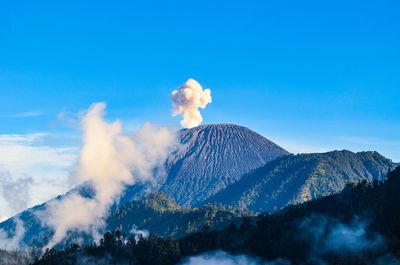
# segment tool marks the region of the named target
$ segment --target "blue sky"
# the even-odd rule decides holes
[[[324,149],[348,148],[358,150],[377,150],[392,158],[400,160],[400,114],[398,101],[400,94],[400,4],[396,1],[336,1],[329,3],[318,1],[84,1],[7,1],[0,5],[0,133],[29,133],[67,130],[56,121],[59,111],[76,112],[97,101],[107,101],[110,118],[118,117],[139,123],[148,120],[161,123],[178,125],[178,120],[170,117],[169,92],[190,77],[197,79],[202,85],[211,88],[214,101],[204,112],[205,123],[221,123],[226,122],[243,124],[273,139],[295,144]]]
[[[396,161],[400,161],[400,10],[399,1],[198,1],[14,1],[0,2],[0,135],[7,140],[9,135],[27,136],[40,135],[35,145],[48,148],[67,148],[69,153],[79,143],[79,131],[65,121],[94,102],[105,101],[108,105],[108,119],[120,118],[131,128],[147,121],[179,127],[179,118],[171,118],[170,93],[191,76],[212,90],[213,102],[203,112],[205,123],[235,123],[247,126],[260,133],[293,152],[312,152],[336,149],[375,150]],[[60,113],[64,114],[63,122],[59,120]]]

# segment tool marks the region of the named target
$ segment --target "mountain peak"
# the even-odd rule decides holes
[[[163,192],[172,196],[174,200],[180,204],[187,205],[197,205],[223,188],[237,181],[245,173],[279,157],[290,154],[288,152],[264,137],[245,127],[232,124],[206,124],[194,128],[181,130],[180,133],[180,138],[183,148],[170,159],[167,179],[161,190]]]
[[[242,128],[250,130],[248,128],[243,126],[231,123],[218,123],[216,124],[204,124],[188,129],[182,129],[185,130],[201,130],[214,128],[215,129],[227,129],[238,128],[236,129]]]

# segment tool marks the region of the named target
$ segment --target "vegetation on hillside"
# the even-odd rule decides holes
[[[279,158],[243,176],[238,182],[234,183],[207,200],[207,202],[219,203],[241,207],[250,209],[254,211],[267,211],[278,210],[291,204],[296,204],[326,196],[340,192],[348,183],[364,181],[374,182],[374,180],[383,181],[387,172],[395,168],[396,164],[376,152],[364,152],[354,153],[346,150],[322,153],[290,155]]]
[[[210,230],[209,226],[204,226],[203,231],[191,234],[180,239],[169,238],[165,239],[155,236],[137,238],[133,237],[127,238],[121,231],[107,232],[99,243],[86,246],[73,245],[61,251],[53,250],[47,250],[45,254],[34,262],[35,265],[62,264],[79,264],[83,260],[94,261],[98,264],[141,264],[151,265],[156,264],[170,265],[179,263],[182,258],[213,250],[223,250],[233,254],[241,253],[259,257],[265,260],[284,260],[293,264],[399,264],[400,242],[400,167],[388,174],[387,181],[383,182],[376,181],[372,183],[364,182],[349,186],[341,193],[299,205],[289,207],[283,211],[273,214],[267,214],[254,218],[244,218],[239,226],[232,222],[227,228],[218,231]]]

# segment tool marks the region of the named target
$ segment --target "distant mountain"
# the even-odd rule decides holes
[[[167,163],[166,170],[167,174],[165,182],[161,187],[160,191],[171,197],[179,204],[188,206],[199,205],[205,200],[222,189],[239,180],[242,175],[262,165],[279,157],[290,154],[287,151],[260,135],[245,127],[229,124],[218,124],[214,125],[203,125],[190,129],[180,130],[180,140],[184,147],[171,157]]]
[[[234,183],[207,200],[206,203],[219,203],[242,207],[257,211],[270,211],[275,209],[279,209],[290,204],[296,204],[339,192],[349,183],[359,182],[365,180],[369,182],[375,181],[383,181],[388,170],[395,168],[396,164],[376,152],[365,152],[355,153],[345,150],[325,153],[291,155],[279,158],[243,176],[238,182]]]

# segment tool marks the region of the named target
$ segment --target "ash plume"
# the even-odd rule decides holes
[[[182,114],[183,118],[181,122],[182,127],[187,128],[192,128],[197,126],[202,123],[203,119],[201,114],[199,108],[205,109],[208,104],[212,102],[211,93],[210,89],[203,89],[201,85],[197,81],[193,79],[188,79],[183,86],[178,89],[173,91],[171,95],[171,98],[173,106],[173,110],[172,114],[175,116]]]
[[[104,222],[109,208],[114,201],[118,200],[126,185],[131,185],[140,181],[153,181],[152,170],[165,161],[168,155],[175,147],[177,143],[176,133],[170,129],[161,127],[147,123],[131,136],[123,134],[122,123],[118,120],[110,123],[104,120],[105,103],[97,103],[92,105],[81,120],[81,125],[83,133],[83,145],[80,155],[78,170],[79,181],[90,183],[96,194],[91,198],[84,197],[77,192],[68,194],[62,199],[51,201],[44,212],[39,212],[38,216],[44,224],[50,226],[54,231],[53,237],[45,248],[50,248],[58,243],[71,231],[83,231],[92,234],[95,238],[100,236],[99,229],[104,226]]]

